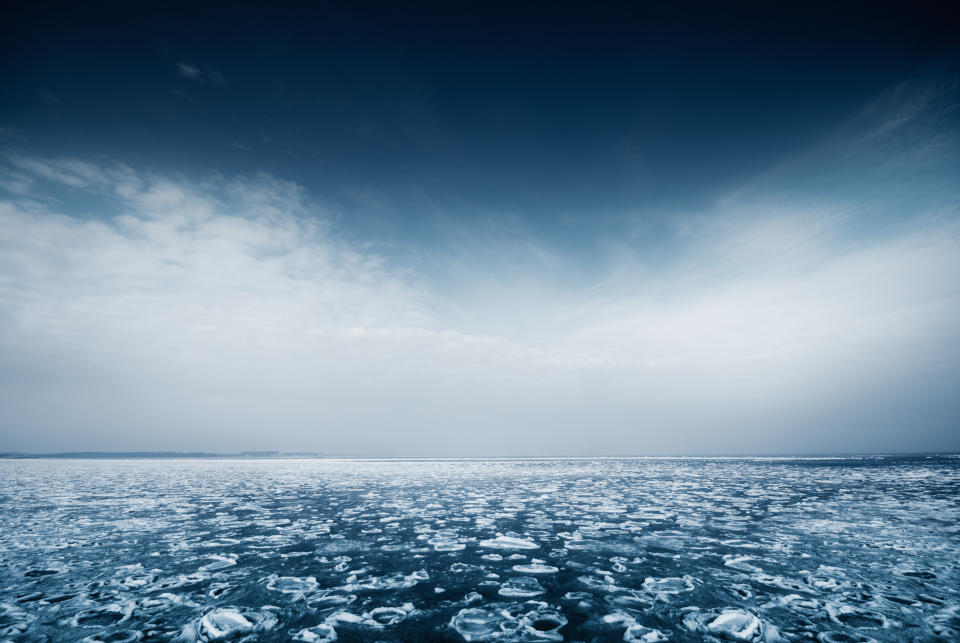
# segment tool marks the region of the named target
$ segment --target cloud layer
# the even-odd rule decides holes
[[[957,128],[942,125],[956,94],[900,88],[856,117],[833,138],[741,187],[706,210],[673,216],[652,235],[646,218],[624,217],[620,237],[596,241],[601,253],[575,253],[511,226],[446,228],[434,241],[387,255],[349,231],[349,222],[303,188],[268,175],[188,177],[147,172],[115,163],[6,154],[0,179],[0,400],[4,412],[0,450],[172,449],[225,451],[275,449],[365,455],[436,455],[801,453],[948,450],[960,449],[956,423],[960,401],[960,217],[954,173]]]
[[[938,219],[901,235],[837,253],[828,239],[836,212],[797,212],[753,219],[730,216],[695,235],[686,258],[656,275],[633,270],[596,289],[575,293],[519,311],[471,297],[438,296],[428,275],[418,275],[338,238],[322,208],[294,185],[266,177],[198,182],[146,174],[121,166],[13,157],[7,183],[18,185],[19,195],[0,204],[0,366],[7,449],[166,448],[227,450],[269,448],[376,454],[455,454],[761,452],[949,448],[956,439],[944,431],[956,408],[940,395],[958,382],[960,235],[953,218]],[[510,328],[512,315],[522,316],[528,329],[538,307],[537,333],[475,334],[470,315],[500,316],[499,328]],[[51,194],[62,187],[115,215],[90,217],[64,214]]]

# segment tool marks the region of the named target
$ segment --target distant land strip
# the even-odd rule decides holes
[[[527,455],[439,456],[435,455],[397,456],[308,452],[286,452],[271,450],[260,450],[231,453],[160,451],[87,451],[48,453],[0,452],[0,459],[182,459],[305,459],[427,461],[442,460],[460,461],[483,460],[594,460],[598,459],[687,460],[810,460],[819,461],[842,460],[913,460],[935,458],[960,458],[960,452],[932,452],[822,453],[774,454],[708,454],[586,455],[579,456],[561,455]]]
[[[80,452],[36,453],[0,452],[0,459],[48,459],[52,458],[67,459],[168,459],[172,458],[187,459],[193,458],[200,459],[220,458],[225,459],[254,458],[317,458],[324,457],[321,453],[311,452],[250,451],[233,453],[155,451],[112,452],[107,451],[84,451]]]

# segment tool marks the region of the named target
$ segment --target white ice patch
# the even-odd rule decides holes
[[[489,641],[500,637],[501,632],[499,625],[501,619],[499,615],[490,610],[475,608],[466,608],[461,610],[451,619],[450,625],[466,642],[483,641]]]
[[[728,610],[723,612],[707,624],[707,630],[712,633],[726,635],[739,640],[751,640],[760,633],[761,625],[760,619],[753,614],[744,610]]]
[[[287,594],[302,595],[315,589],[318,584],[316,578],[312,577],[301,578],[297,577],[280,577],[273,575],[268,578],[267,588],[271,590]]]
[[[344,589],[351,590],[359,589],[384,591],[410,588],[422,581],[429,580],[429,574],[424,570],[419,570],[407,575],[400,573],[379,577],[373,576],[362,579],[347,585]]]
[[[327,624],[321,624],[298,631],[293,637],[293,641],[309,643],[331,643],[338,638],[336,631],[333,627]]]
[[[667,636],[659,630],[647,627],[641,624],[634,624],[627,627],[624,633],[623,640],[629,643],[661,643],[669,640]]]
[[[502,535],[498,535],[496,538],[483,540],[479,543],[481,547],[497,549],[513,549],[530,550],[539,549],[540,545],[534,542],[521,538]]]
[[[527,598],[539,595],[544,594],[546,591],[535,578],[522,576],[509,579],[499,588],[498,593],[502,596],[513,598]]]
[[[683,577],[666,577],[658,579],[650,577],[646,578],[643,584],[643,589],[651,593],[662,594],[677,594],[683,592],[694,590],[693,578],[689,576]]]
[[[382,626],[389,626],[397,624],[406,619],[408,615],[413,609],[413,604],[405,604],[403,608],[387,607],[380,607],[372,609],[366,614],[367,618],[374,621]]]
[[[568,622],[566,618],[560,611],[550,607],[544,602],[530,601],[524,604],[500,605],[491,605],[488,609],[476,608],[466,608],[459,611],[450,621],[450,625],[466,642],[503,640],[506,641],[564,641],[564,636],[560,631]]]
[[[231,607],[213,609],[200,617],[199,630],[202,635],[211,640],[223,639],[240,634],[271,629],[278,621],[277,617],[269,611],[244,611]]]
[[[529,564],[521,565],[516,565],[511,568],[515,571],[527,574],[532,574],[545,575],[559,573],[559,568],[545,564],[541,561],[535,560]]]
[[[694,609],[687,613],[683,620],[684,626],[695,632],[716,635],[727,639],[756,642],[764,639],[765,625],[761,619],[751,612],[741,609],[729,608],[720,610],[701,611]],[[766,640],[775,641],[780,639],[775,628],[770,628],[770,636]]]
[[[380,629],[398,624],[405,620],[415,609],[412,603],[406,603],[401,607],[378,607],[362,614],[357,614],[344,610],[337,611],[326,618],[325,624],[333,627],[339,624],[358,625],[375,629]]]
[[[621,611],[617,611],[603,616],[601,620],[606,624],[617,626],[626,627],[623,636],[623,640],[632,643],[660,643],[669,639],[660,631],[643,625],[637,622],[633,615]]]

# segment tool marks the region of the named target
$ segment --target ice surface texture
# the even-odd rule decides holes
[[[906,458],[780,459],[640,459],[345,461],[332,460],[0,461],[0,641],[367,641],[861,641],[960,640],[960,457],[935,456]]]

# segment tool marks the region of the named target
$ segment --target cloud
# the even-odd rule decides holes
[[[445,265],[438,253],[431,272],[377,254],[361,241],[349,241],[328,209],[300,186],[268,175],[190,178],[145,172],[123,165],[8,155],[0,204],[0,403],[5,408],[4,449],[160,448],[227,450],[270,448],[368,454],[443,454],[765,452],[954,447],[955,389],[960,380],[960,286],[960,233],[956,211],[920,218],[890,234],[844,242],[852,211],[842,204],[738,198],[693,219],[668,265],[618,267],[592,287],[576,288],[555,274],[559,261],[572,266],[576,258],[515,239],[505,255],[501,243],[477,251],[487,260]],[[69,205],[79,199],[93,215],[82,215]],[[515,253],[537,247],[526,264]]]
[[[178,68],[180,75],[186,78],[194,80],[202,80],[203,76],[203,72],[199,68],[184,62],[178,62]]]
[[[202,83],[209,83],[217,85],[226,85],[226,78],[218,70],[210,68],[204,69],[192,64],[181,61],[177,63],[177,69],[180,76],[189,80]]]

